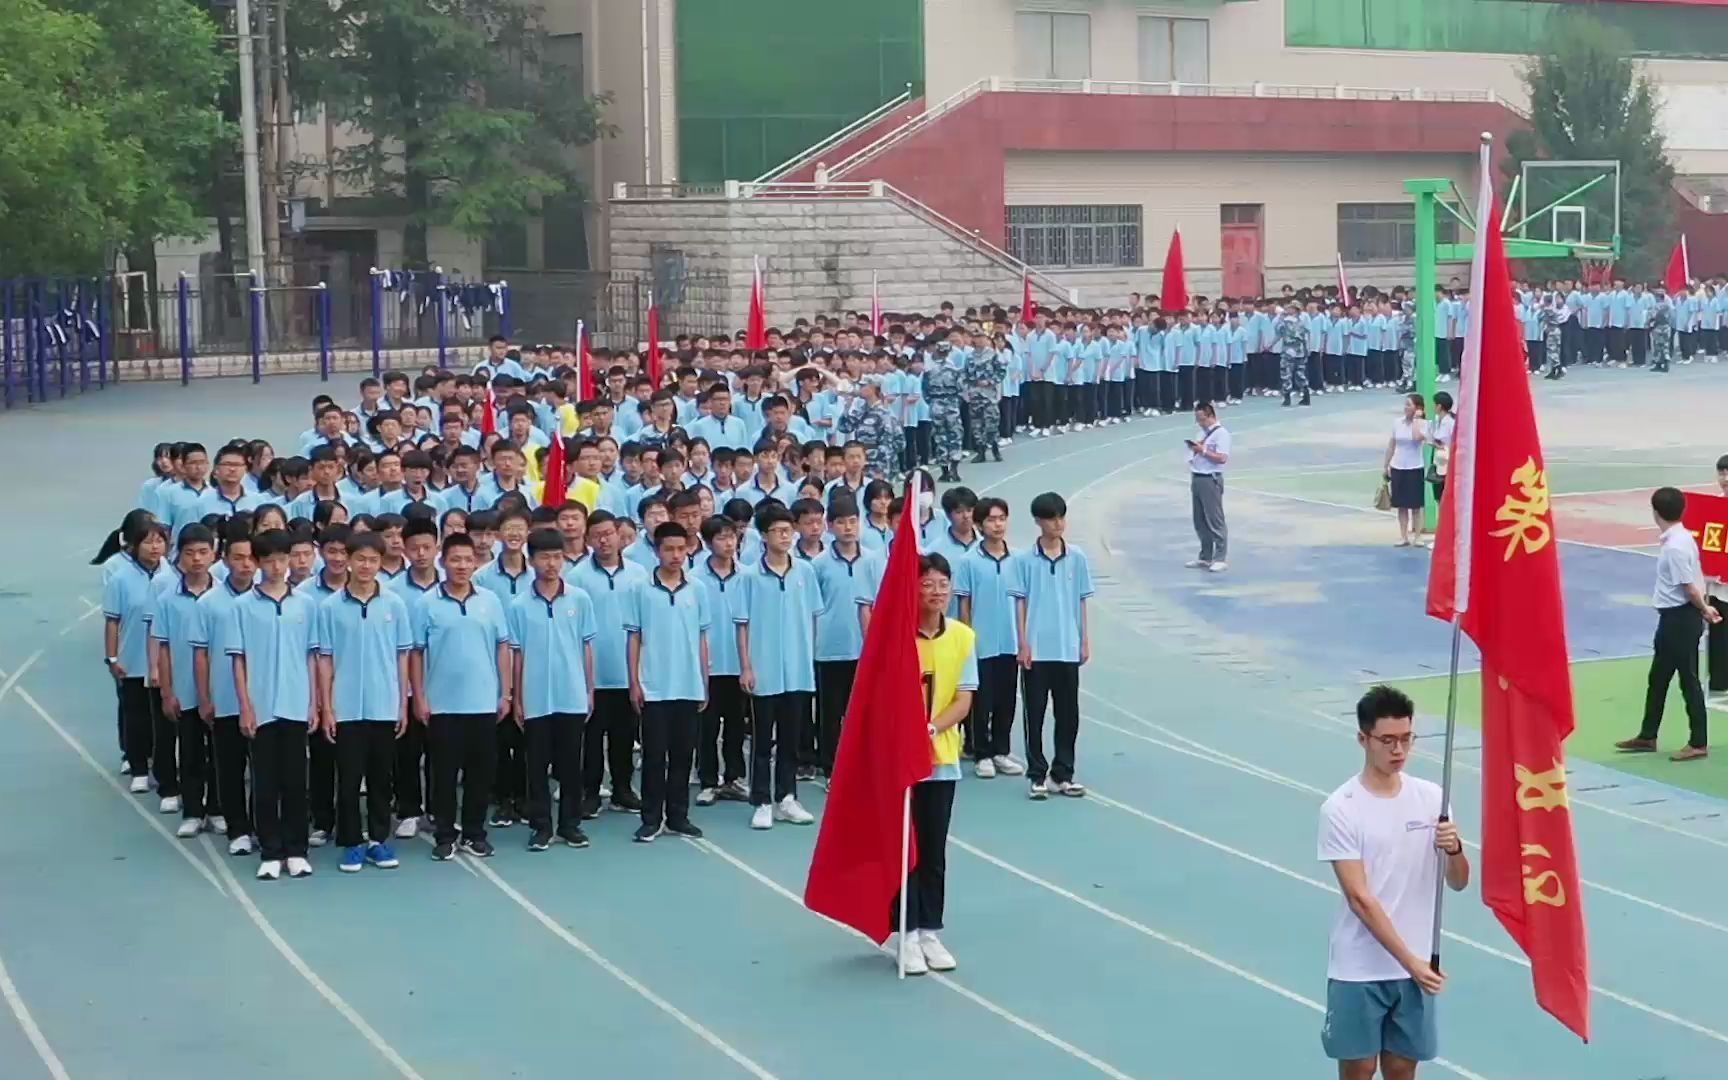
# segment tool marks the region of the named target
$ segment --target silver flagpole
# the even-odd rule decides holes
[[[1442,794],[1442,806],[1439,822],[1449,822],[1453,777],[1453,761],[1456,727],[1456,713],[1460,651],[1462,634],[1460,617],[1453,619],[1443,759]],[[1435,897],[1430,964],[1433,972],[1440,973],[1440,944],[1442,933],[1443,909],[1446,890],[1446,853],[1436,851],[1438,870],[1435,887]]]
[[[897,959],[898,979],[906,979],[907,931],[911,824],[911,791],[909,787],[903,795],[902,833],[900,868],[901,886],[899,902],[899,939],[897,943]]]

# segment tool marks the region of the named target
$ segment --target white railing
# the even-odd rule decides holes
[[[817,156],[829,150],[879,121],[893,110],[907,104],[911,99],[912,86],[909,82],[902,93],[849,124],[842,127],[827,137],[760,175],[752,183],[770,183],[809,162],[818,160]]]
[[[1418,87],[1396,88],[1262,83],[1236,84],[1215,84],[1094,80],[1020,80],[991,77],[976,81],[861,148],[829,169],[829,176],[837,179],[914,135],[983,92],[1110,94],[1180,97],[1204,97],[1494,103],[1507,104],[1492,90],[1435,90]]]

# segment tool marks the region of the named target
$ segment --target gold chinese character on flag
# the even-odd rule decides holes
[[[1532,456],[1512,473],[1509,482],[1516,490],[1506,496],[1495,515],[1496,521],[1504,523],[1503,527],[1489,532],[1490,536],[1508,540],[1503,559],[1509,561],[1521,546],[1525,555],[1534,554],[1546,547],[1552,538],[1552,531],[1548,520],[1550,501],[1545,470],[1538,468]]]

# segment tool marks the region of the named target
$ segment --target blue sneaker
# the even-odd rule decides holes
[[[387,869],[395,869],[399,867],[399,861],[393,849],[389,844],[380,842],[371,844],[366,853],[366,860],[378,868]]]
[[[342,872],[349,873],[359,872],[363,867],[365,860],[365,848],[357,845],[345,849],[339,863],[339,868]]]

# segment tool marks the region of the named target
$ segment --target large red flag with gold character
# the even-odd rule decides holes
[[[1589,1038],[1587,947],[1562,743],[1574,725],[1558,556],[1546,469],[1534,415],[1502,238],[1492,227],[1480,230],[1457,424],[1428,589],[1428,613],[1446,621],[1458,620],[1482,655],[1482,898],[1531,961],[1537,1003],[1582,1038]],[[1485,183],[1476,221],[1490,223],[1501,220]]]

